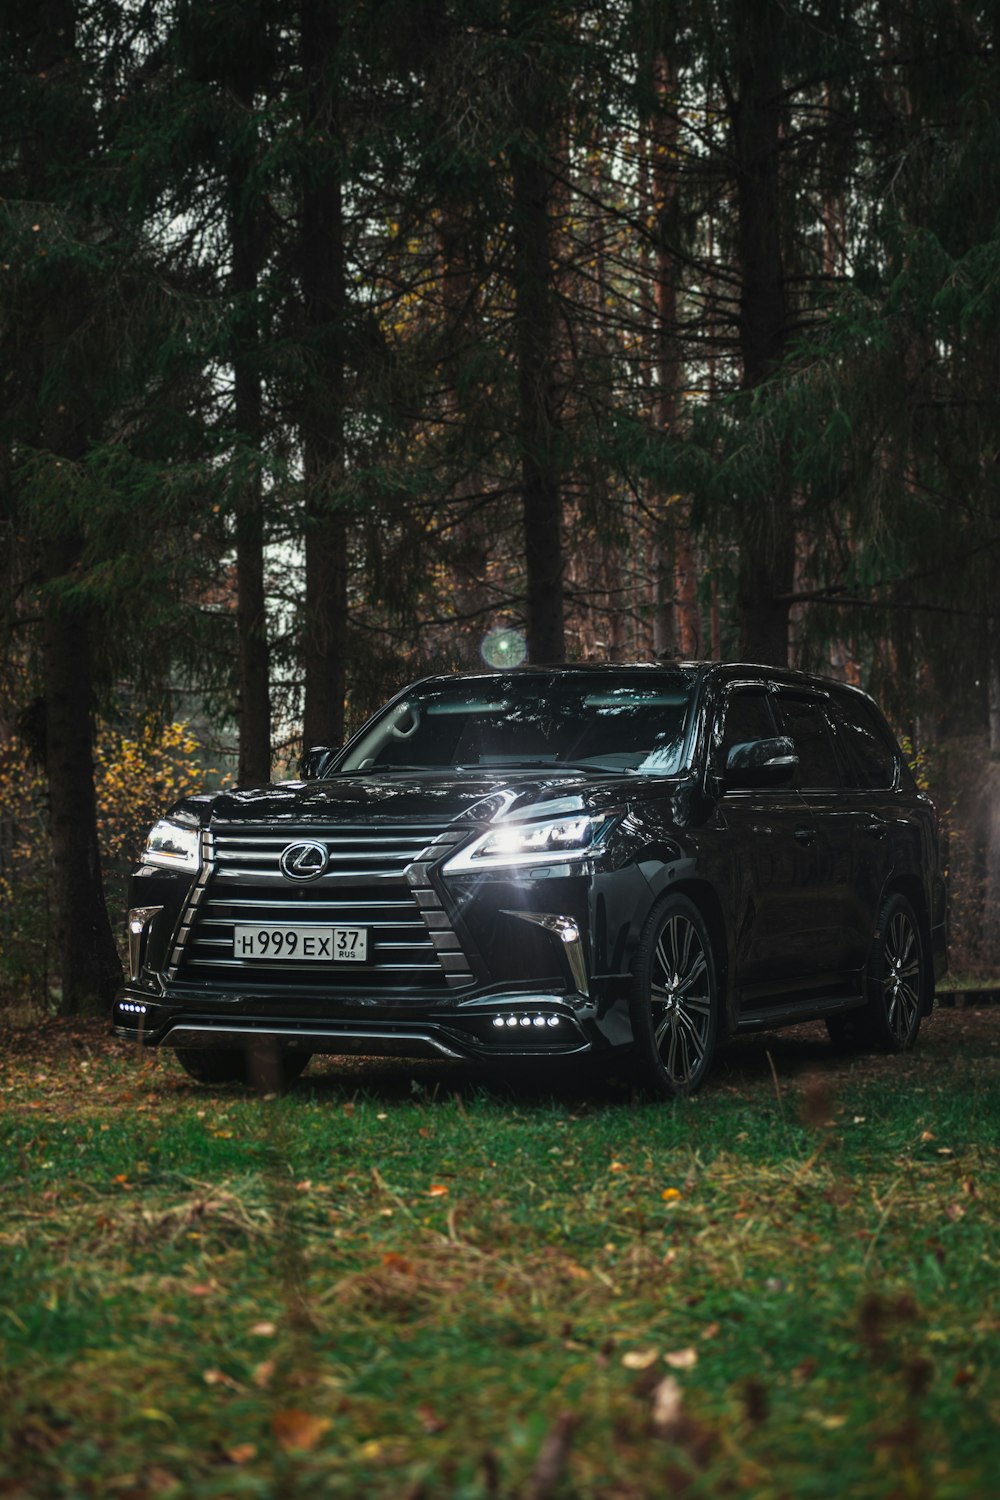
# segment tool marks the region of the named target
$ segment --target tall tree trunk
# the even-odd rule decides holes
[[[61,495],[55,493],[44,502],[49,513],[48,539],[41,547],[41,654],[45,708],[45,753],[53,859],[53,881],[62,1013],[71,1014],[109,1006],[123,977],[104,898],[98,843],[93,761],[92,610],[63,598],[64,587],[81,582],[85,541],[69,517],[58,523]],[[54,92],[52,118],[35,116],[25,142],[24,166],[27,194],[43,204],[51,190],[52,154],[59,153],[63,173],[69,155],[82,172],[95,139],[93,116],[80,100],[80,64],[76,46],[76,8],[71,0],[53,0],[32,12],[26,6],[10,27],[23,40],[26,66]],[[68,342],[78,334],[82,309],[89,307],[93,293],[87,271],[71,262],[47,288],[30,379],[37,408],[37,448],[53,456],[53,481],[64,471],[68,483],[73,467],[85,454],[93,420],[87,392],[58,387],[58,375]],[[76,125],[68,142],[60,140],[55,122],[69,119]]]
[[[653,419],[658,430],[672,432],[676,428],[680,371],[676,334],[677,310],[677,275],[675,262],[667,243],[667,226],[676,218],[678,125],[673,103],[676,81],[667,58],[659,53],[652,61],[653,89],[659,108],[650,123],[651,181],[651,208],[660,226],[655,257],[654,288],[654,378]],[[661,492],[652,499],[657,518],[653,552],[653,648],[657,658],[697,655],[695,572],[688,503]]]
[[[42,644],[46,713],[46,763],[56,902],[56,942],[62,989],[60,1012],[70,1015],[110,1006],[123,975],[111,931],[103,889],[97,833],[93,759],[90,621],[61,603],[51,586],[45,595]],[[53,541],[45,549],[43,568],[46,584],[57,586],[78,569],[83,546],[77,540]]]
[[[742,35],[736,97],[733,106],[733,142],[736,169],[740,287],[740,343],[743,387],[750,391],[774,373],[785,352],[788,328],[788,308],[782,255],[780,158],[782,97],[781,47],[782,9],[776,0],[741,0],[740,17]],[[737,593],[741,655],[748,659],[786,666],[788,658],[788,597],[793,589],[795,542],[790,484],[783,476],[768,495],[745,503],[740,528],[741,549]]]
[[[516,346],[518,373],[518,435],[523,501],[523,535],[527,596],[526,619],[529,662],[559,662],[564,656],[564,581],[560,470],[557,442],[557,401],[551,207],[555,187],[547,145],[549,135],[543,79],[538,76],[536,63],[525,61],[527,73],[521,131],[511,153],[513,188],[513,227]]]
[[[438,219],[441,318],[443,341],[440,363],[440,377],[445,415],[453,430],[456,449],[463,441],[468,424],[465,366],[476,337],[476,284],[468,253],[469,207],[445,198]],[[454,608],[458,621],[454,631],[462,646],[458,659],[477,663],[484,622],[490,613],[491,595],[486,582],[490,548],[490,518],[475,502],[485,484],[475,459],[472,467],[465,467],[452,492],[453,501],[464,508],[455,522],[452,563],[455,579]],[[471,404],[480,399],[477,392]]]
[[[271,762],[269,659],[264,563],[264,531],[260,469],[254,462],[241,489],[236,508],[235,534],[236,554],[239,705],[239,750],[238,779],[241,784],[260,784],[269,781]],[[263,443],[261,382],[257,362],[260,331],[257,299],[264,249],[260,210],[253,181],[254,151],[252,143],[236,149],[229,176],[230,228],[232,251],[232,287],[236,305],[233,350],[234,416],[238,442],[259,455]],[[254,78],[241,74],[233,82],[240,107],[249,113],[254,105]]]
[[[305,677],[304,744],[336,744],[343,738],[346,694],[347,572],[348,527],[340,504],[344,455],[344,321],[346,310],[342,184],[342,134],[338,51],[341,38],[340,6],[332,0],[303,0],[301,15],[301,60],[305,89],[306,170],[303,187],[301,268],[305,337],[310,356],[302,405],[302,443],[306,501],[305,528],[305,616],[303,645]]]

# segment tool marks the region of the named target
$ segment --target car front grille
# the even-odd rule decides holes
[[[183,915],[170,958],[168,978],[237,991],[274,988],[306,995],[378,989],[448,990],[470,983],[473,976],[457,935],[430,880],[429,869],[465,836],[466,830],[428,822],[380,826],[369,822],[359,827],[302,825],[259,830],[240,825],[215,826],[203,835],[202,870]],[[369,929],[369,959],[364,965],[240,958],[233,955],[235,925],[258,925],[274,929],[283,925],[315,923]],[[329,860],[324,874],[307,882],[296,882],[283,875],[278,863],[283,850],[300,839],[324,844]]]

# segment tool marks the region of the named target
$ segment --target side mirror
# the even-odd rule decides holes
[[[339,751],[339,746],[312,746],[303,752],[299,762],[299,775],[302,780],[309,780],[320,779],[328,773]]]
[[[738,743],[732,746],[727,753],[724,777],[724,787],[776,787],[790,784],[799,763],[793,741],[785,736]]]

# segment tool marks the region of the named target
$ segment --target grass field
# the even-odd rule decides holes
[[[576,1077],[513,1087],[454,1065],[330,1061],[315,1067],[283,1098],[195,1086],[171,1061],[119,1050],[91,1025],[1,1038],[0,1496],[405,1497],[734,1496],[993,1497],[1000,1472],[1000,1192],[1000,1008],[938,1012],[911,1057],[839,1062],[815,1027],[730,1047],[700,1098],[669,1107],[637,1102]]]

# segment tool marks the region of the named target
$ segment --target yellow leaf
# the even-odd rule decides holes
[[[621,1362],[624,1368],[634,1370],[644,1370],[650,1368],[659,1359],[659,1351],[655,1349],[647,1349],[645,1350],[630,1350],[623,1355]]]

